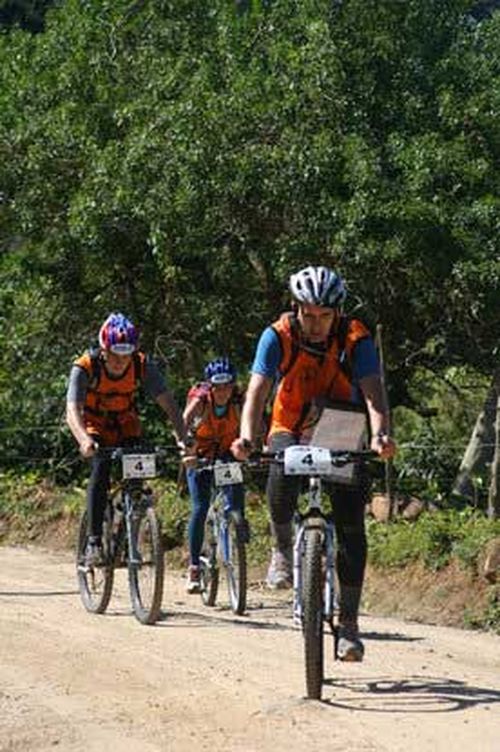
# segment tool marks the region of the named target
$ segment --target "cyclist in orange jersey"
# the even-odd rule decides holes
[[[102,561],[102,548],[101,539],[104,514],[110,478],[111,460],[97,453],[98,446],[116,446],[137,443],[141,436],[142,430],[136,406],[136,393],[141,386],[157,403],[167,415],[172,424],[176,438],[182,448],[185,431],[181,413],[156,364],[145,353],[138,349],[138,335],[136,327],[122,313],[111,313],[101,327],[99,333],[99,347],[86,353],[76,360],[71,368],[67,390],[66,411],[67,423],[78,444],[83,457],[91,460],[92,468],[87,492],[88,528],[87,556],[89,563],[97,564]]]
[[[237,371],[227,357],[211,360],[204,369],[205,380],[190,389],[184,415],[184,421],[194,439],[188,450],[193,457],[202,457],[212,459],[234,459],[230,451],[231,445],[239,433],[239,427],[242,397],[236,384]],[[190,467],[187,463],[187,481],[191,499],[192,509],[188,529],[190,557],[186,588],[189,593],[197,593],[200,589],[200,577],[199,562],[203,539],[204,527],[209,507],[212,478],[212,473],[208,471],[198,472],[194,466]],[[244,514],[244,489],[242,483],[224,486],[225,504],[227,508],[237,510]],[[245,532],[248,539],[248,525],[245,524]]]
[[[388,412],[384,397],[377,354],[370,332],[360,320],[345,316],[342,309],[346,294],[344,282],[336,272],[324,266],[309,266],[290,276],[292,311],[284,314],[262,333],[257,347],[242,415],[240,435],[232,446],[234,457],[244,460],[253,448],[266,402],[275,386],[268,440],[269,449],[276,452],[301,441],[305,435],[308,418],[315,403],[327,401],[349,405],[361,404],[366,408],[371,436],[371,447],[383,459],[392,457],[396,449],[394,441],[388,434]],[[358,615],[366,562],[366,539],[364,523],[364,510],[367,493],[367,479],[362,477],[356,485],[324,484],[331,494],[338,545],[337,569],[340,585],[340,606],[338,655],[343,660],[362,660],[364,649],[359,636]],[[269,473],[267,491],[274,545],[267,577],[267,584],[273,588],[292,587],[292,522],[300,486],[300,479],[284,476],[282,467],[273,464]]]

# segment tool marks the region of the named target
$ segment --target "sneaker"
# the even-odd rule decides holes
[[[359,637],[358,625],[354,622],[346,622],[339,625],[338,632],[337,655],[339,660],[347,662],[362,662],[364,654],[364,647]]]
[[[291,557],[287,556],[277,549],[273,549],[271,560],[268,570],[266,582],[269,588],[274,589],[287,589],[291,588],[293,583]]]
[[[188,571],[187,576],[186,591],[191,594],[195,593],[199,593],[201,589],[200,576],[200,570],[199,566],[195,565],[190,565]]]
[[[88,567],[98,567],[104,565],[104,559],[101,540],[95,537],[89,537],[85,552],[85,565]]]

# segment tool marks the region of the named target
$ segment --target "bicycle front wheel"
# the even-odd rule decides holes
[[[128,558],[129,587],[133,611],[137,619],[143,624],[151,625],[157,621],[160,615],[163,592],[164,572],[164,554],[160,526],[154,509],[150,507],[133,522],[132,535],[135,551],[128,551]]]
[[[104,613],[109,603],[112,594],[114,571],[111,553],[111,513],[108,506],[103,523],[103,564],[98,566],[87,565],[85,558],[87,539],[88,516],[86,509],[82,515],[79,527],[76,556],[77,562],[77,579],[81,600],[86,610],[92,613],[99,614]]]
[[[306,681],[307,697],[311,699],[321,699],[323,676],[323,608],[322,585],[322,532],[317,529],[310,529],[305,531],[304,539],[303,604],[302,624],[305,656]]]
[[[243,522],[241,516],[236,512],[231,512],[228,517],[227,524],[227,549],[224,553],[227,580],[230,605],[233,612],[238,615],[243,614],[246,608],[247,586],[247,570],[246,547],[244,540],[244,535]]]
[[[200,557],[200,593],[204,605],[211,607],[215,605],[217,597],[219,582],[219,571],[217,559],[217,527],[212,510],[210,510],[207,517],[205,524],[203,545]]]

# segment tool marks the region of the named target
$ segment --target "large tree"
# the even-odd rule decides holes
[[[180,386],[211,352],[229,351],[240,364],[248,364],[259,329],[287,303],[286,278],[292,269],[309,261],[334,264],[348,279],[351,303],[371,322],[380,321],[386,333],[386,353],[395,403],[411,402],[407,386],[416,368],[440,372],[451,364],[467,364],[486,371],[494,366],[500,317],[498,233],[499,219],[499,74],[500,14],[476,24],[468,12],[475,4],[466,0],[344,0],[280,0],[235,6],[224,1],[191,0],[133,3],[128,0],[68,0],[50,14],[44,33],[33,36],[17,30],[0,37],[0,176],[3,196],[0,230],[3,235],[1,301],[4,337],[0,368],[7,375],[25,358],[25,374],[42,373],[47,355],[33,348],[32,334],[48,319],[54,324],[44,336],[45,351],[58,353],[45,389],[55,400],[70,359],[111,307],[122,308],[143,325],[146,346],[159,343]],[[29,301],[41,293],[50,304],[44,308]],[[28,401],[33,412],[36,389]]]

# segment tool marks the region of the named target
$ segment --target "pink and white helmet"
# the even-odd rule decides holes
[[[99,343],[101,348],[119,355],[130,355],[137,349],[138,337],[137,331],[133,323],[120,313],[111,313],[102,325],[99,332]]]

